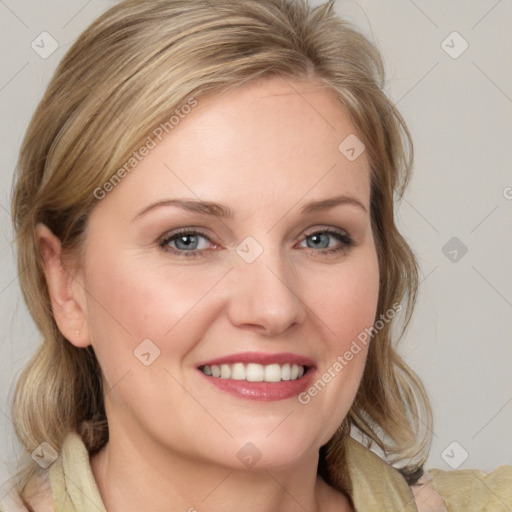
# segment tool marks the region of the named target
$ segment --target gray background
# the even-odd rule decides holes
[[[337,1],[337,11],[351,20],[377,44],[383,54],[388,72],[388,94],[398,105],[412,132],[416,153],[414,179],[398,211],[400,227],[417,254],[421,266],[422,284],[414,319],[400,347],[401,353],[423,380],[431,398],[435,416],[433,445],[427,466],[444,469],[477,467],[488,471],[501,464],[512,464],[512,346],[510,333],[512,326],[512,170],[512,75],[509,57],[512,53],[512,4],[510,0],[453,1],[448,2],[419,0],[366,1]],[[16,447],[9,415],[13,381],[40,340],[21,297],[15,268],[9,210],[12,175],[22,135],[56,65],[80,32],[98,15],[116,2],[101,0],[0,0],[0,35],[1,55],[0,78],[0,138],[3,150],[0,165],[0,251],[2,259],[0,285],[0,481],[4,480],[15,459]],[[58,50],[43,60],[30,45],[34,41],[42,46],[40,33],[47,31],[58,43]],[[46,52],[51,48],[49,39],[45,39]]]

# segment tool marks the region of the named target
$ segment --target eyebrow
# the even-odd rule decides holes
[[[165,206],[174,206],[186,210],[206,215],[223,218],[232,218],[236,215],[232,209],[222,204],[210,201],[203,201],[195,199],[165,199],[152,204],[145,208],[136,215],[133,220],[134,221],[152,210]],[[366,207],[357,199],[348,195],[343,195],[316,201],[312,201],[303,205],[299,212],[302,214],[312,214],[331,209],[340,205],[350,205],[358,207],[367,213]]]

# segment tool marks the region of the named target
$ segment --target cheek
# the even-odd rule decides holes
[[[178,357],[190,349],[191,345],[200,337],[201,327],[212,314],[212,304],[206,313],[202,301],[223,273],[223,269],[201,270],[197,267],[173,267],[172,274],[166,266],[159,267],[143,261],[141,257],[130,255],[123,259],[112,250],[105,249],[101,255],[90,255],[86,281],[88,322],[91,330],[92,342],[99,359],[105,361],[114,368],[118,367],[120,373],[125,368],[139,368],[140,364],[133,356],[133,352],[143,340],[150,339],[164,353],[172,345],[172,356]]]
[[[323,417],[325,426],[323,442],[327,441],[349,411],[358,389],[364,369],[370,341],[370,328],[374,325],[379,293],[379,274],[377,257],[373,249],[369,249],[358,258],[347,259],[346,265],[340,267],[330,275],[318,273],[309,285],[309,294],[313,311],[318,318],[317,326],[322,329],[325,344],[322,348],[322,356],[315,381],[306,391],[299,396],[299,403],[306,408],[311,417]]]
[[[308,280],[307,290],[306,294],[315,313],[323,322],[326,334],[332,347],[340,350],[362,331],[373,324],[376,315],[379,292],[379,273],[377,257],[373,249],[368,249],[359,257],[355,256],[351,260],[347,260],[346,265],[342,265],[328,273],[317,273]]]

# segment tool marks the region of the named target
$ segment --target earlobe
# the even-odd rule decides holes
[[[62,246],[60,241],[46,225],[39,223],[36,227],[36,239],[43,265],[54,317],[60,331],[67,340],[77,347],[84,348],[90,345],[85,313],[85,296],[82,285],[77,286],[75,272],[66,267],[62,255]]]

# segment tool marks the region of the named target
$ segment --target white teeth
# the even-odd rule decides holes
[[[279,382],[281,379],[281,368],[279,364],[273,364],[265,366],[264,371],[264,380],[267,382]]]
[[[231,370],[231,379],[236,380],[246,380],[246,372],[245,365],[242,363],[237,363],[232,365]]]
[[[276,382],[294,380],[301,378],[305,372],[305,368],[296,364],[286,363],[282,365],[276,363],[268,365],[263,365],[255,363],[234,363],[236,364],[205,365],[200,368],[206,375],[224,379],[241,380],[246,380],[250,382]]]
[[[226,364],[222,364],[221,367],[221,378],[226,379],[230,378],[231,376],[231,368],[230,366]]]
[[[249,363],[246,368],[246,380],[250,382],[262,382],[264,379],[264,368],[261,364]]]

